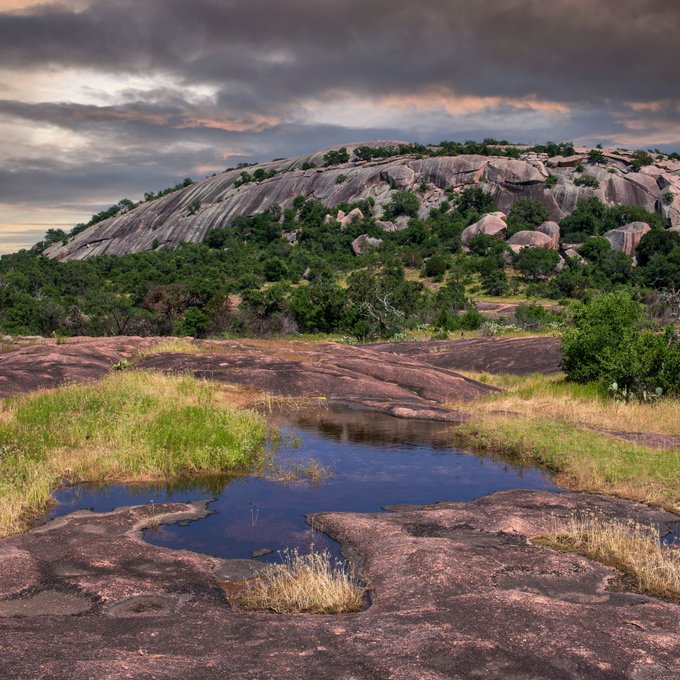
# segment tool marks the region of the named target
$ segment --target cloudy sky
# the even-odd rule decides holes
[[[31,244],[53,225],[67,228],[126,196],[137,201],[146,190],[159,190],[189,176],[196,179],[238,163],[293,155],[335,144],[381,138],[425,142],[503,137],[519,142],[570,141],[680,151],[680,63],[679,55],[680,1],[671,0],[321,0],[0,0],[0,254]]]

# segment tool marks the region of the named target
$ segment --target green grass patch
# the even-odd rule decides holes
[[[663,506],[680,511],[680,450],[662,451],[632,444],[564,422],[512,416],[489,416],[463,424],[455,429],[457,439],[477,450],[502,454],[526,463],[539,464],[557,473],[558,481],[573,489],[583,491],[608,493]]]
[[[0,413],[0,536],[20,530],[50,502],[52,492],[63,483],[165,480],[193,474],[213,474],[248,470],[264,462],[265,420],[255,413],[229,407],[218,387],[191,377],[167,376],[148,372],[125,371],[112,374],[97,384],[69,386],[3,402]]]

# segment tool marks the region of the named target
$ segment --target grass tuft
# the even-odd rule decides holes
[[[242,606],[252,610],[268,610],[280,613],[334,614],[361,611],[365,589],[356,585],[347,568],[339,560],[334,560],[327,551],[317,552],[313,550],[308,554],[300,554],[297,549],[283,551],[284,564],[272,564],[243,592],[240,599]]]
[[[209,383],[185,376],[178,377],[138,371],[114,372],[96,384],[74,385],[4,401],[0,406],[0,536],[20,531],[50,503],[52,492],[64,483],[99,482],[144,482],[169,479],[192,474],[212,474],[250,470],[258,464],[264,465],[265,419],[250,411],[240,411],[225,404],[225,391]]]
[[[536,543],[562,550],[575,552],[618,569],[631,579],[636,589],[645,594],[680,600],[680,551],[677,547],[663,546],[660,542],[657,528],[629,521],[607,521],[590,513],[572,516],[565,527],[561,525],[555,533],[535,539]]]

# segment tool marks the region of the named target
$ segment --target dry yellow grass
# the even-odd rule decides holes
[[[608,521],[591,514],[580,514],[572,517],[566,524],[559,525],[554,533],[538,538],[536,542],[547,546],[578,553],[618,569],[631,579],[640,592],[673,599],[680,599],[680,549],[660,545],[658,528],[643,525],[630,521]]]
[[[278,613],[296,613],[329,614],[360,611],[362,607],[364,589],[357,586],[347,568],[338,561],[335,561],[327,551],[319,552],[312,550],[309,554],[301,555],[297,549],[283,551],[284,564],[272,564],[242,593],[240,601],[245,608],[255,610],[269,610]]]
[[[680,400],[669,398],[652,403],[632,402],[627,404],[613,400],[600,392],[597,386],[568,383],[560,376],[533,375],[528,377],[460,372],[468,377],[503,388],[505,392],[463,404],[452,403],[447,405],[482,416],[505,414],[556,421],[603,430],[637,433],[650,433],[680,436]]]

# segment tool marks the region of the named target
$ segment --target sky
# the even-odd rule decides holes
[[[134,200],[191,176],[194,180],[236,164],[297,155],[331,145],[378,139],[396,139],[423,143],[496,137],[518,142],[573,141],[577,143],[680,151],[680,69],[679,48],[680,2],[673,0],[277,0],[0,0],[0,255],[37,242],[49,227],[69,228],[124,197]]]

